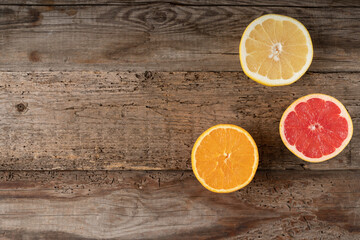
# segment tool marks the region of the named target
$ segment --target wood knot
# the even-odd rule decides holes
[[[38,51],[32,51],[29,55],[29,60],[32,62],[37,62],[41,61],[41,59],[40,55]]]
[[[162,11],[153,11],[151,14],[151,19],[156,22],[158,23],[162,23],[166,21],[167,20],[167,16],[166,12]]]
[[[27,104],[21,103],[15,105],[17,111],[20,112],[24,112],[27,108]]]
[[[146,79],[148,79],[152,77],[152,72],[150,71],[145,71],[144,75]]]
[[[40,25],[43,18],[43,16],[39,10],[32,8],[31,8],[27,11],[29,11],[29,15],[30,21],[34,27],[35,26]]]

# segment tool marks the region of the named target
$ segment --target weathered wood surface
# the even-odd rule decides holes
[[[360,175],[360,171],[329,171],[325,172],[289,171],[258,172],[254,180],[248,187],[231,194],[215,194],[208,191],[199,184],[191,172],[143,172],[139,171],[131,172],[32,172],[0,172],[0,210],[1,214],[0,227],[0,238],[5,239],[81,239],[203,239],[225,238],[248,239],[337,239],[355,240],[360,238],[360,186],[358,182]]]
[[[0,153],[0,169],[33,170],[51,169],[72,170],[80,169],[99,170],[103,169],[110,170],[120,169],[147,170],[191,169],[190,154],[192,146],[198,136],[205,130],[214,124],[227,123],[235,124],[245,128],[252,134],[260,149],[260,169],[359,169],[360,165],[359,135],[360,111],[359,101],[360,83],[359,75],[355,73],[332,73],[326,74],[308,73],[300,80],[291,86],[274,88],[265,87],[249,79],[243,73],[223,72],[181,72],[177,73],[159,72],[120,72],[43,72],[41,73],[0,73]],[[353,139],[347,148],[333,160],[319,164],[309,164],[297,158],[284,147],[278,132],[278,125],[283,112],[293,101],[302,96],[317,92],[329,94],[343,102],[353,119],[355,129]]]
[[[120,2],[111,1],[109,5],[104,1],[96,5],[90,5],[96,1],[74,3],[67,1],[33,1],[33,5],[20,1],[14,2],[6,1],[0,8],[0,70],[5,71],[88,70],[132,70],[143,71],[147,70],[162,71],[241,71],[238,56],[238,46],[245,27],[254,19],[266,13],[276,13],[291,16],[301,21],[308,29],[314,42],[314,61],[309,70],[315,72],[332,72],[359,71],[360,57],[360,16],[359,1],[313,1],[309,2],[293,1],[287,4],[283,1],[276,4],[285,6],[274,6],[272,2],[260,1],[257,6],[249,6],[253,1],[238,2],[232,1],[204,1],[183,3],[177,2]]]
[[[2,172],[0,179],[0,209],[1,213],[0,232],[4,237],[34,239],[39,237],[77,239],[83,238],[160,239],[184,239],[197,236],[203,239],[218,237],[238,237],[242,239],[253,239],[261,236],[267,239],[286,239],[293,237],[300,239],[358,239],[360,231],[359,172],[341,171],[324,173],[299,171],[294,173],[290,171],[259,172],[252,183],[247,188],[232,194],[215,194],[203,189],[190,172],[137,172]]]
[[[100,0],[60,1],[42,0],[0,1],[0,239],[278,239],[360,239],[360,87],[360,1],[320,0],[240,1],[228,0],[172,1],[152,0],[120,1]],[[238,45],[243,31],[252,20],[266,13],[277,13],[297,18],[308,28],[314,43],[314,60],[309,73],[296,83],[288,87],[270,88],[259,85],[242,74],[238,58]],[[308,164],[292,155],[282,144],[277,130],[281,115],[288,105],[300,96],[315,92],[330,94],[344,103],[353,119],[354,125],[354,136],[348,147],[336,158],[321,164]],[[231,194],[214,194],[203,188],[190,171],[169,171],[174,170],[190,170],[190,151],[195,140],[203,130],[217,123],[230,123],[242,126],[252,134],[260,149],[260,169],[248,187]],[[37,171],[44,170],[138,170],[134,171]]]
[[[141,4],[160,3],[165,3],[175,5],[205,6],[221,6],[225,5],[236,6],[267,6],[300,7],[316,8],[325,7],[329,8],[332,7],[360,7],[359,1],[355,0],[305,0],[301,1],[295,0],[279,0],[275,1],[267,0],[255,0],[257,1],[249,0],[210,0],[180,0],[176,1],[162,0],[132,0],[131,3]],[[29,6],[33,5],[38,6],[58,6],[89,5],[129,5],[130,1],[126,0],[76,0],[78,1],[70,0],[1,0],[0,5],[20,5]]]

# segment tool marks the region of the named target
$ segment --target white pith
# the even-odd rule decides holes
[[[258,81],[267,85],[272,86],[287,85],[292,83],[299,79],[307,70],[312,62],[313,54],[312,43],[311,38],[306,28],[301,23],[296,20],[289,17],[280,15],[273,14],[269,14],[261,17],[255,20],[248,26],[243,34],[240,44],[240,59],[244,72],[251,78],[256,81]],[[246,39],[248,39],[251,32],[258,24],[263,24],[261,23],[268,19],[273,19],[279,21],[289,21],[297,26],[303,33],[306,39],[306,43],[309,49],[309,51],[306,57],[306,62],[304,66],[289,79],[285,79],[281,78],[272,80],[265,76],[261,75],[256,72],[252,72],[248,67],[246,63],[246,58],[248,55],[245,45]],[[273,58],[275,61],[279,61],[279,55],[281,51],[278,53],[275,51],[276,47],[280,45],[282,51],[282,44],[275,42],[272,47],[272,52],[269,56],[269,58]]]
[[[280,43],[274,43],[271,48],[271,53],[268,57],[273,59],[275,61],[279,61],[280,59],[279,57],[282,51],[282,44]]]
[[[321,129],[324,127],[320,125],[322,124],[316,123],[315,123],[311,125],[310,124],[309,129],[313,131],[319,128],[320,129]]]
[[[349,114],[344,106],[341,102],[334,98],[330,96],[323,94],[311,94],[300,98],[290,105],[286,110],[283,115],[280,122],[280,132],[281,138],[287,148],[297,156],[302,159],[311,162],[320,162],[325,161],[334,157],[340,153],[347,145],[350,141],[352,137],[353,130],[353,126],[351,118]],[[340,115],[346,119],[348,123],[348,136],[343,142],[340,147],[336,148],[334,152],[330,154],[321,156],[320,158],[311,158],[306,156],[302,153],[297,150],[295,145],[291,145],[286,139],[284,129],[285,131],[284,124],[285,120],[289,113],[291,113],[300,102],[305,102],[312,98],[319,98],[324,100],[333,102],[339,107],[341,111]]]

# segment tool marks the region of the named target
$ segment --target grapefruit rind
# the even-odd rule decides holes
[[[257,145],[251,135],[244,129],[238,126],[230,124],[218,124],[208,129],[199,136],[194,145],[192,151],[191,156],[192,168],[195,175],[198,181],[208,190],[217,193],[228,193],[236,191],[246,186],[251,182],[255,175],[258,166],[259,158]],[[254,148],[254,154],[255,158],[254,160],[254,164],[252,168],[252,173],[248,180],[244,183],[236,187],[229,189],[217,189],[210,186],[206,183],[204,179],[202,179],[197,171],[196,164],[196,160],[195,155],[196,151],[204,137],[211,133],[214,129],[215,130],[220,128],[225,128],[223,129],[230,128],[236,130],[244,134],[248,139]]]
[[[281,138],[285,146],[295,155],[301,159],[308,162],[315,163],[323,162],[332,158],[336,156],[347,146],[351,139],[353,134],[353,124],[350,116],[344,105],[338,100],[328,95],[324,94],[317,93],[315,94],[310,94],[302,97],[298,99],[294,102],[286,109],[281,118],[279,128]],[[295,107],[301,102],[305,102],[312,98],[319,98],[324,100],[333,102],[339,107],[341,111],[340,116],[344,117],[347,121],[348,125],[348,135],[342,143],[340,147],[336,148],[334,152],[328,155],[325,155],[320,158],[311,158],[306,156],[302,153],[297,150],[295,145],[290,145],[285,136],[284,129],[285,131],[284,124],[286,118],[290,112],[294,111]]]
[[[289,85],[293,83],[302,77],[306,72],[310,66],[312,62],[313,56],[313,47],[311,38],[309,33],[305,26],[302,23],[295,19],[287,16],[275,14],[268,14],[260,17],[251,22],[247,27],[244,32],[241,39],[239,47],[239,53],[240,63],[243,70],[246,75],[251,79],[257,82],[266,86],[280,86]],[[257,25],[261,23],[268,19],[272,19],[280,21],[285,21],[283,20],[289,21],[295,24],[303,32],[305,36],[307,41],[307,45],[309,48],[309,53],[307,57],[306,63],[301,70],[294,74],[291,78],[287,79],[283,79],[271,80],[264,76],[254,72],[250,71],[246,63],[246,55],[245,40],[249,37],[250,33]]]

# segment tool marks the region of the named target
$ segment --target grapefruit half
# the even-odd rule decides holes
[[[285,111],[280,122],[280,135],[283,142],[288,149],[297,156],[302,159],[309,162],[322,162],[334,157],[342,151],[350,141],[353,133],[353,126],[351,118],[346,109],[340,101],[330,96],[322,94],[311,94],[300,98],[291,104]]]

